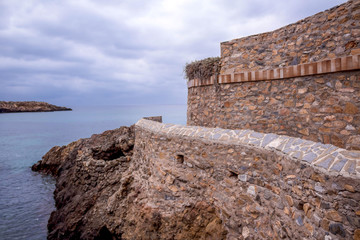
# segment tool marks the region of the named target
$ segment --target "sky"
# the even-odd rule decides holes
[[[344,0],[155,0],[0,0],[0,100],[11,101],[44,101],[54,104],[71,107],[85,105],[89,106],[147,104],[186,104],[187,92],[186,81],[183,71],[185,64],[197,60],[220,55],[220,42],[255,34],[274,30],[345,2]]]

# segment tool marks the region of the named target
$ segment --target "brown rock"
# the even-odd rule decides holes
[[[355,114],[359,113],[359,108],[358,110],[357,106],[350,102],[347,102],[344,109],[344,113],[349,114]]]
[[[311,175],[311,180],[313,180],[317,182],[325,183],[325,180],[320,174],[314,173]]]
[[[315,106],[311,107],[310,111],[313,113],[318,113],[319,112],[319,108]],[[323,119],[319,118],[321,122],[321,120]]]
[[[350,123],[353,121],[353,117],[348,115],[347,115],[343,117],[344,120]]]
[[[347,140],[346,144],[346,148],[352,150],[360,150],[360,135],[356,135],[354,136],[349,136],[351,137]]]
[[[328,128],[320,127],[319,130],[321,133],[331,133],[332,132],[331,128]]]
[[[321,226],[325,231],[329,231],[329,227],[330,223],[328,219],[325,218],[321,220],[320,224]]]
[[[289,216],[290,214],[290,212],[288,208],[286,206],[284,209],[284,213]]]
[[[347,50],[353,48],[357,46],[357,43],[354,41],[350,41],[346,43],[345,48]]]
[[[306,102],[311,103],[315,101],[315,96],[313,94],[309,93],[310,94],[307,94],[305,98]]]
[[[273,186],[271,186],[271,190],[278,195],[279,195],[281,190],[280,189],[280,188]]]
[[[288,195],[285,195],[286,201],[287,201],[289,206],[292,207],[294,203],[292,197]]]
[[[329,144],[330,142],[330,136],[328,135],[322,135],[323,143],[325,144]]]
[[[206,234],[209,238],[210,239],[215,239],[222,236],[223,234],[218,235],[220,234],[218,233],[223,233],[224,230],[223,229],[222,221],[218,218],[216,218],[208,224],[205,229]]]
[[[301,189],[297,186],[293,186],[292,189],[293,192],[299,196],[302,196],[303,193]]]
[[[305,109],[302,109],[298,112],[302,115],[307,115],[308,113],[309,112]]]
[[[326,215],[327,218],[333,221],[340,222],[342,222],[342,218],[336,210],[331,210],[327,212]]]
[[[250,108],[248,109],[252,111],[255,110],[257,107],[255,105],[251,105],[247,107]]]
[[[311,119],[315,122],[322,122],[323,120],[323,119],[319,117],[315,117]]]
[[[325,83],[324,79],[322,78],[316,78],[315,80],[316,82],[321,84]]]
[[[319,111],[322,113],[335,113],[336,112],[334,108],[335,107],[321,107]]]
[[[314,228],[311,224],[307,223],[305,223],[305,226],[308,231],[309,231],[310,235],[313,235],[314,229]]]
[[[346,123],[342,121],[332,121],[334,122],[329,122],[324,124],[325,127],[331,127],[338,128],[342,128],[346,127],[347,123]]]
[[[288,116],[290,114],[290,110],[286,108],[282,108],[281,110],[280,108],[279,114],[283,116]]]
[[[241,91],[237,92],[236,92],[235,96],[238,98],[242,98],[247,96],[247,95],[246,91],[245,93]]]
[[[358,49],[353,49],[350,54],[353,55],[359,55],[360,53],[360,48],[356,48]]]
[[[344,187],[347,191],[352,192],[354,193],[355,191],[354,187],[348,184],[345,184]]]
[[[323,120],[328,121],[335,121],[336,120],[336,116],[334,115],[329,115],[323,118],[325,119]]]
[[[307,128],[303,129],[302,129],[298,131],[298,132],[302,134],[302,135],[309,136],[310,132],[309,134],[309,129]]]
[[[77,239],[81,238],[90,239],[103,239],[104,234],[118,239],[116,233],[110,231],[108,226],[116,222],[110,223],[104,221],[106,213],[119,214],[117,205],[120,201],[125,199],[133,178],[127,174],[123,174],[128,168],[132,161],[134,142],[134,127],[122,127],[118,129],[106,131],[101,134],[94,134],[90,138],[78,140],[60,148],[49,151],[37,165],[34,170],[46,172],[49,166],[56,171],[51,171],[57,182],[61,184],[61,189],[57,188],[56,193],[54,196],[57,208],[50,216],[48,228],[49,232],[48,239]],[[146,176],[148,172],[145,167],[143,174]],[[61,172],[56,170],[61,168]],[[118,188],[118,192],[113,190]],[[89,220],[84,222],[84,218]],[[98,214],[101,212],[102,217]],[[76,230],[73,225],[77,226]],[[131,211],[130,207],[127,211]]]
[[[233,106],[234,103],[232,102],[225,102],[224,105],[224,107],[229,108],[229,107]]]
[[[298,94],[303,94],[307,92],[308,90],[308,88],[301,88],[299,89],[298,90]]]
[[[293,100],[287,100],[284,104],[285,107],[294,107],[294,105],[295,105]]]
[[[331,143],[336,146],[343,148],[344,147],[344,143],[343,138],[339,137],[335,135],[332,135],[331,138]]]
[[[350,132],[346,130],[342,130],[341,132],[340,130],[340,134],[345,135],[347,136],[351,134]]]
[[[354,240],[360,240],[360,229],[356,229],[354,232]]]
[[[264,95],[260,95],[257,100],[257,103],[260,104],[264,101],[265,98]]]
[[[309,203],[305,203],[303,206],[303,209],[305,213],[306,215],[307,213],[310,208],[310,204]]]
[[[310,109],[311,107],[312,106],[308,103],[304,103],[304,108],[306,109]]]
[[[160,159],[164,159],[166,156],[167,155],[163,152],[159,152],[159,157]]]

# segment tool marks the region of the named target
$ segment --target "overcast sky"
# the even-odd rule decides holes
[[[271,31],[347,1],[340,0],[152,0],[0,0],[0,100],[29,100],[46,101],[54,104],[70,106],[85,105],[154,104],[186,104],[187,90],[183,72],[184,65],[194,60],[220,55],[220,42],[263,32]]]

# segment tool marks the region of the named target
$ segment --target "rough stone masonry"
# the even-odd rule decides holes
[[[189,206],[194,206],[201,201],[213,207],[217,221],[204,227],[210,231],[212,227],[225,230],[227,234],[218,236],[212,232],[208,232],[209,239],[277,239],[281,238],[294,239],[359,239],[360,229],[360,152],[342,149],[334,146],[291,137],[260,133],[249,130],[235,130],[166,124],[142,119],[136,125],[136,134],[134,158],[137,159],[140,173],[135,181],[142,181],[149,195],[146,205],[166,216],[172,216],[182,212]]]
[[[209,79],[189,79],[187,124],[192,125],[238,129],[251,129],[261,132],[282,134],[338,146],[343,148],[360,150],[360,11],[360,1],[349,1],[343,4],[274,31],[229,41],[221,43],[221,70],[219,76],[213,76]]]

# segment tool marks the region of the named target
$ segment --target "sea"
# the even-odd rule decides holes
[[[163,116],[163,122],[181,124],[186,124],[186,105],[133,105],[125,106],[74,107],[72,111],[25,113],[10,113],[0,114],[0,240],[42,240],[47,238],[47,223],[51,212],[55,210],[53,195],[55,187],[55,181],[52,177],[31,171],[31,166],[41,159],[43,155],[55,145],[62,146],[81,138],[86,138],[94,134],[124,126],[130,126],[143,117],[152,116]]]

